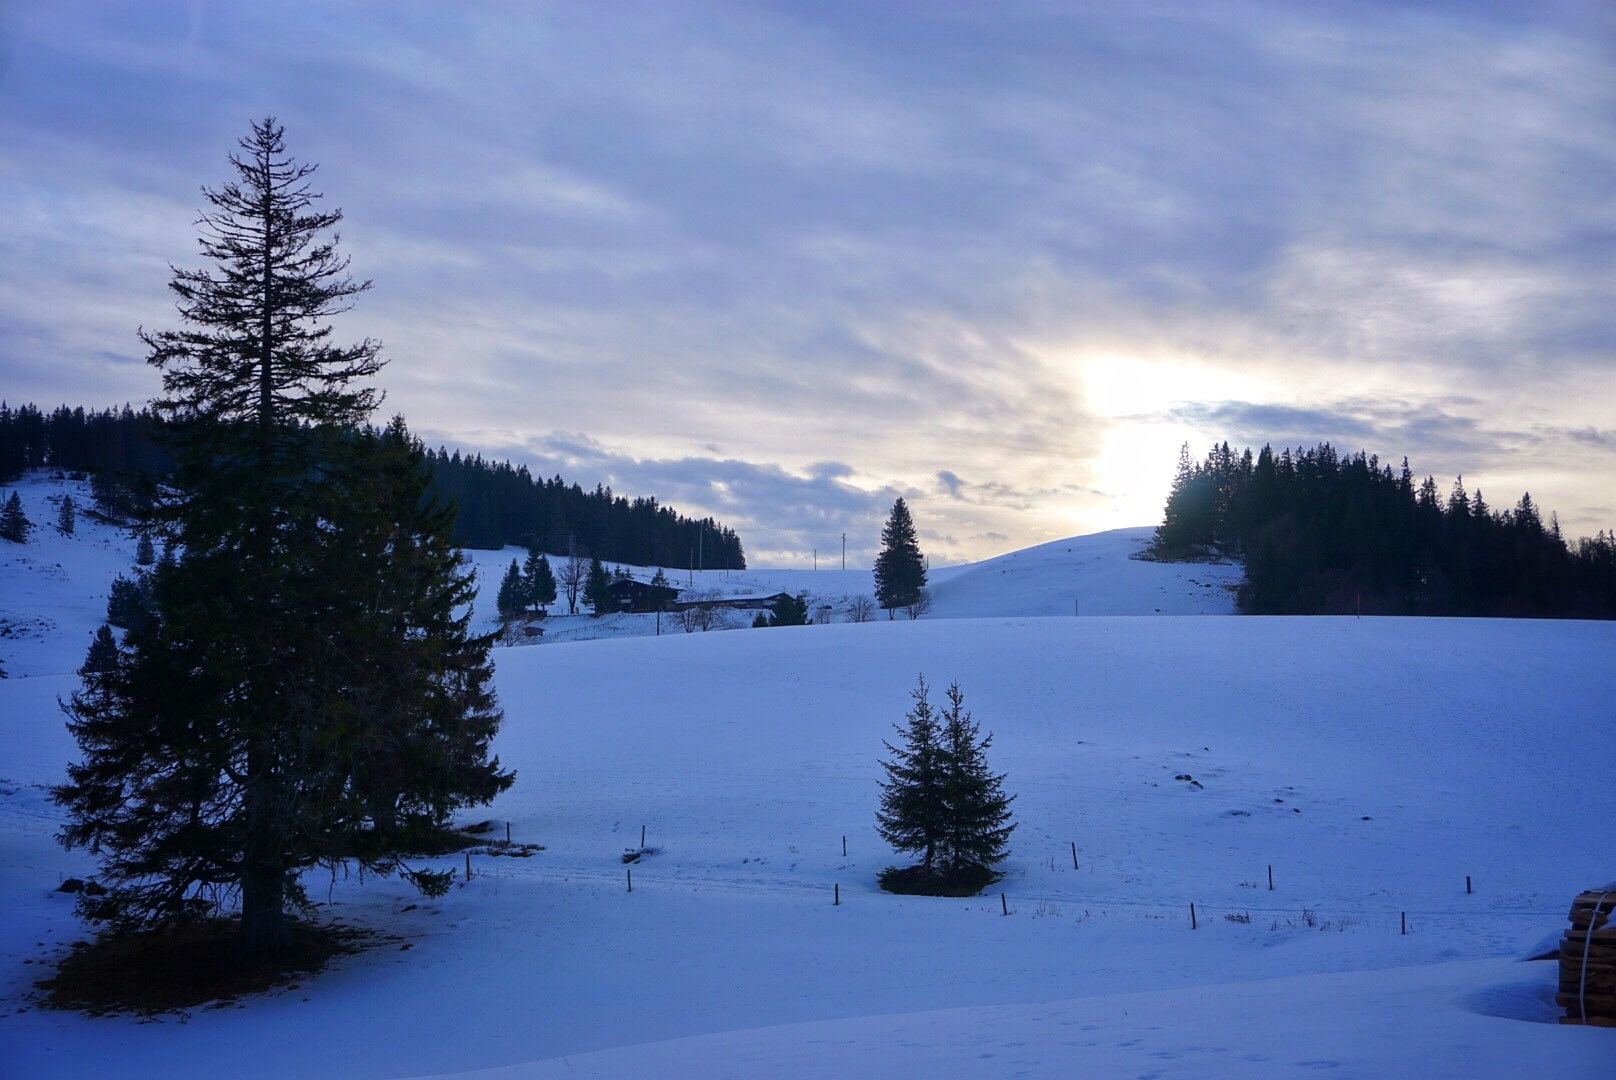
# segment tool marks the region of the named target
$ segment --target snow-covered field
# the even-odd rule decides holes
[[[519,782],[484,813],[546,849],[529,859],[475,858],[473,880],[428,903],[390,879],[315,884],[331,914],[396,936],[292,990],[153,1022],[48,1013],[28,1004],[30,987],[67,943],[83,936],[57,880],[93,872],[92,859],[52,843],[61,816],[43,794],[75,752],[57,709],[133,543],[84,519],[72,538],[43,525],[26,548],[0,542],[0,740],[0,1076],[323,1076],[672,1077],[693,1076],[1608,1077],[1616,1074],[1616,1031],[1556,1025],[1553,963],[1523,962],[1560,933],[1572,895],[1616,877],[1605,796],[1616,761],[1609,730],[1616,693],[1616,625],[1566,622],[1226,618],[1235,569],[1131,561],[1148,529],[1073,539],[934,574],[934,614],[921,620],[656,636],[637,622],[603,637],[497,650],[498,686],[508,716],[496,748]],[[873,879],[893,859],[872,828],[882,747],[921,672],[937,688],[957,680],[992,743],[1020,824],[1003,884],[967,901],[886,896]],[[708,572],[698,586],[844,597],[871,591],[867,571]],[[46,500],[62,486],[32,479],[18,486],[35,523],[54,520]],[[645,829],[652,854],[634,866],[632,893],[620,858]],[[484,572],[502,573],[508,552],[474,555]]]

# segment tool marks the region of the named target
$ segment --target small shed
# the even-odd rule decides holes
[[[1616,925],[1611,925],[1612,915],[1616,910],[1616,882],[1603,888],[1582,893],[1574,899],[1569,916],[1571,927],[1564,933],[1559,952],[1559,984],[1555,1002],[1567,1011],[1560,1023],[1616,1027]]]

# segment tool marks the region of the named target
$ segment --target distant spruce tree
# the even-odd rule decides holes
[[[767,625],[773,627],[806,625],[808,620],[808,602],[806,593],[800,593],[794,596],[786,595],[779,598],[774,604],[768,617]]]
[[[59,532],[64,535],[71,535],[75,532],[76,524],[76,511],[71,495],[64,494],[58,512],[56,527]]]
[[[592,558],[590,562],[584,586],[583,598],[592,608],[594,614],[598,616],[607,613],[613,606],[613,599],[610,589],[612,578],[599,558]]]
[[[917,615],[927,581],[924,559],[919,547],[916,530],[905,501],[900,497],[895,502],[882,533],[882,545],[874,564],[874,573],[876,600],[880,607],[889,611],[889,620],[897,609],[913,609]]]
[[[110,585],[106,611],[106,620],[112,626],[127,630],[145,629],[151,621],[153,604],[151,577],[147,574],[137,572],[132,580],[119,574]]]
[[[0,510],[0,538],[16,543],[26,543],[32,524],[26,516],[19,494],[13,491]]]
[[[352,861],[379,873],[397,869],[399,845],[461,806],[486,802],[513,781],[487,753],[501,716],[489,688],[488,638],[468,633],[472,582],[452,544],[453,514],[427,497],[426,455],[398,421],[381,433],[363,427],[377,394],[362,384],[381,367],[375,342],[335,346],[329,321],[369,286],[353,280],[331,234],[341,211],[318,211],[308,166],[288,157],[279,125],[257,122],[230,160],[236,179],[206,194],[200,244],[208,269],[173,271],[182,328],[142,334],[167,395],[153,406],[175,464],[143,528],[158,530],[174,553],[151,570],[152,619],[130,630],[114,664],[90,664],[67,708],[82,757],[52,794],[68,815],[61,842],[98,853],[109,894],[80,909],[84,916],[130,929],[175,923],[233,908],[240,911],[239,952],[249,962],[285,951],[293,942],[288,910],[306,905],[302,871]],[[444,886],[439,877],[413,875],[425,889]]]
[[[557,583],[547,556],[536,549],[530,549],[525,562],[524,571],[525,597],[528,605],[543,611],[557,600]]]
[[[882,763],[887,775],[877,816],[878,833],[899,851],[920,854],[921,862],[906,868],[889,868],[880,875],[881,886],[888,891],[934,895],[973,895],[1000,877],[995,868],[1007,855],[1008,838],[1015,828],[1008,805],[1014,798],[1003,793],[1003,775],[991,772],[985,758],[993,736],[983,736],[963,705],[963,694],[956,683],[947,690],[948,707],[940,713],[929,704],[929,688],[923,677],[911,695],[915,703],[899,730],[903,745],[885,744],[892,758]]]
[[[511,621],[522,615],[526,608],[526,587],[519,561],[513,558],[504,575],[498,590],[496,602],[497,613],[502,620]]]
[[[80,676],[103,675],[114,671],[119,661],[119,651],[116,639],[107,625],[102,625],[95,633],[85,659],[79,671]]]
[[[143,531],[138,539],[135,560],[135,564],[140,567],[150,567],[157,561],[155,548],[150,534]]]

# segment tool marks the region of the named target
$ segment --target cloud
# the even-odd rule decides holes
[[[756,551],[799,553],[869,526],[903,492],[955,557],[1101,524],[1133,477],[1113,473],[1118,441],[1159,439],[1163,493],[1179,438],[1330,439],[1543,483],[1596,514],[1609,446],[1556,432],[1603,431],[1616,403],[1609,373],[1616,224],[1616,16],[1607,5],[1045,5],[531,5],[526,3],[133,5],[84,1],[8,8],[0,180],[0,350],[8,391],[47,401],[141,398],[156,390],[132,331],[170,321],[166,263],[191,264],[198,185],[226,179],[224,156],[252,117],[276,114],[334,204],[345,208],[344,245],[374,287],[336,333],[385,341],[390,408],[468,448],[529,448],[573,473],[736,516]],[[1238,384],[1190,402],[1163,400],[1135,415],[1106,415],[1090,400],[1080,361],[1100,353],[1200,367]]]

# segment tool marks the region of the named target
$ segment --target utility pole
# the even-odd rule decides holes
[[[844,531],[841,536],[842,544],[842,562],[841,569],[845,571],[846,567],[846,535]]]
[[[816,547],[812,549],[812,569],[816,571],[817,569],[817,549]]]

